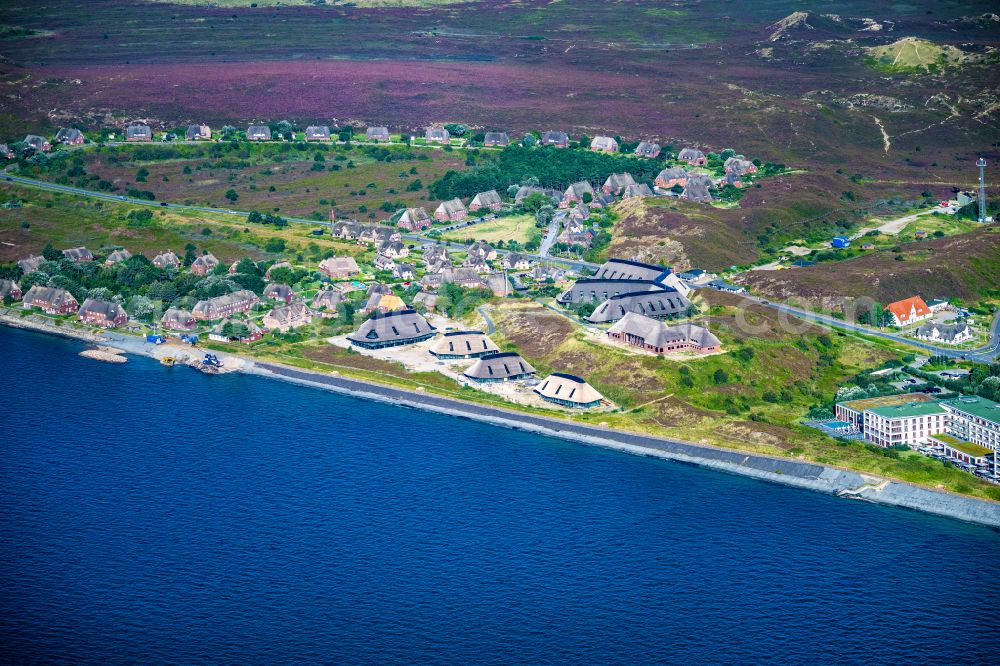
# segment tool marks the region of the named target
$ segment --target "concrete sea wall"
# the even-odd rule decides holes
[[[250,372],[264,376],[401,405],[464,417],[508,427],[620,450],[635,454],[664,458],[848,498],[913,509],[989,526],[1000,528],[1000,504],[823,465],[740,452],[570,422],[559,419],[533,415],[336,376],[326,375],[270,363],[256,362]]]

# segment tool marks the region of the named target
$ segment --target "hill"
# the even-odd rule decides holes
[[[1000,227],[992,226],[966,234],[897,246],[899,251],[882,251],[835,263],[820,263],[813,266],[780,271],[754,271],[743,274],[739,281],[755,291],[776,299],[800,298],[819,303],[839,302],[841,297],[856,298],[867,296],[881,302],[890,302],[918,293],[924,298],[957,298],[967,302],[974,302],[987,295],[990,289],[995,293],[1000,282]]]
[[[962,50],[947,44],[939,45],[927,40],[911,37],[905,37],[890,44],[866,48],[865,51],[871,64],[890,71],[934,71],[938,68],[959,66],[969,58]]]

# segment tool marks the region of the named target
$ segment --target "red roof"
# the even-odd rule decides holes
[[[908,324],[911,320],[911,311],[915,313],[914,319],[931,315],[931,310],[919,295],[910,298],[901,300],[887,305],[887,309],[892,313],[901,324]]]

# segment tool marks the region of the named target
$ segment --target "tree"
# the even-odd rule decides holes
[[[344,301],[339,303],[337,307],[339,316],[343,324],[348,325],[354,325],[355,307],[350,301]]]
[[[468,131],[469,129],[466,125],[457,123],[449,123],[444,125],[444,128],[448,131],[450,135],[458,137],[464,136]]]
[[[713,376],[713,380],[716,385],[726,384],[729,380],[729,377],[725,370],[719,368],[714,372]]]
[[[47,243],[40,254],[48,261],[60,261],[63,257],[62,252],[54,248],[54,247],[51,243]]]
[[[549,198],[541,192],[534,192],[522,198],[521,206],[525,213],[537,213],[542,207],[551,203]]]
[[[147,182],[149,174],[149,170],[144,167],[138,170],[135,177],[136,182]]]
[[[286,248],[286,243],[284,239],[275,237],[271,237],[266,243],[264,249],[268,252],[276,253],[283,252]]]
[[[527,133],[522,140],[522,145],[526,147],[532,147],[537,145],[538,139],[535,135],[531,133]]]
[[[152,318],[156,309],[155,305],[151,299],[141,295],[134,295],[128,302],[125,308],[127,313],[132,317],[145,322],[149,322]]]
[[[238,197],[237,192],[233,189],[228,189],[225,193],[225,198],[232,202],[237,201]]]
[[[535,215],[536,224],[541,227],[547,226],[553,219],[555,210],[551,204],[545,204],[538,209]]]
[[[184,264],[186,266],[191,266],[197,258],[196,246],[190,243],[185,245]]]

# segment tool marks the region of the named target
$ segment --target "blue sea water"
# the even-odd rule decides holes
[[[997,663],[1000,619],[1000,534],[986,528],[898,509],[853,502],[740,477],[247,376],[208,376],[135,357],[122,366],[78,358],[79,343],[0,327],[3,397],[0,427],[0,658],[6,663],[261,663],[496,664]]]

